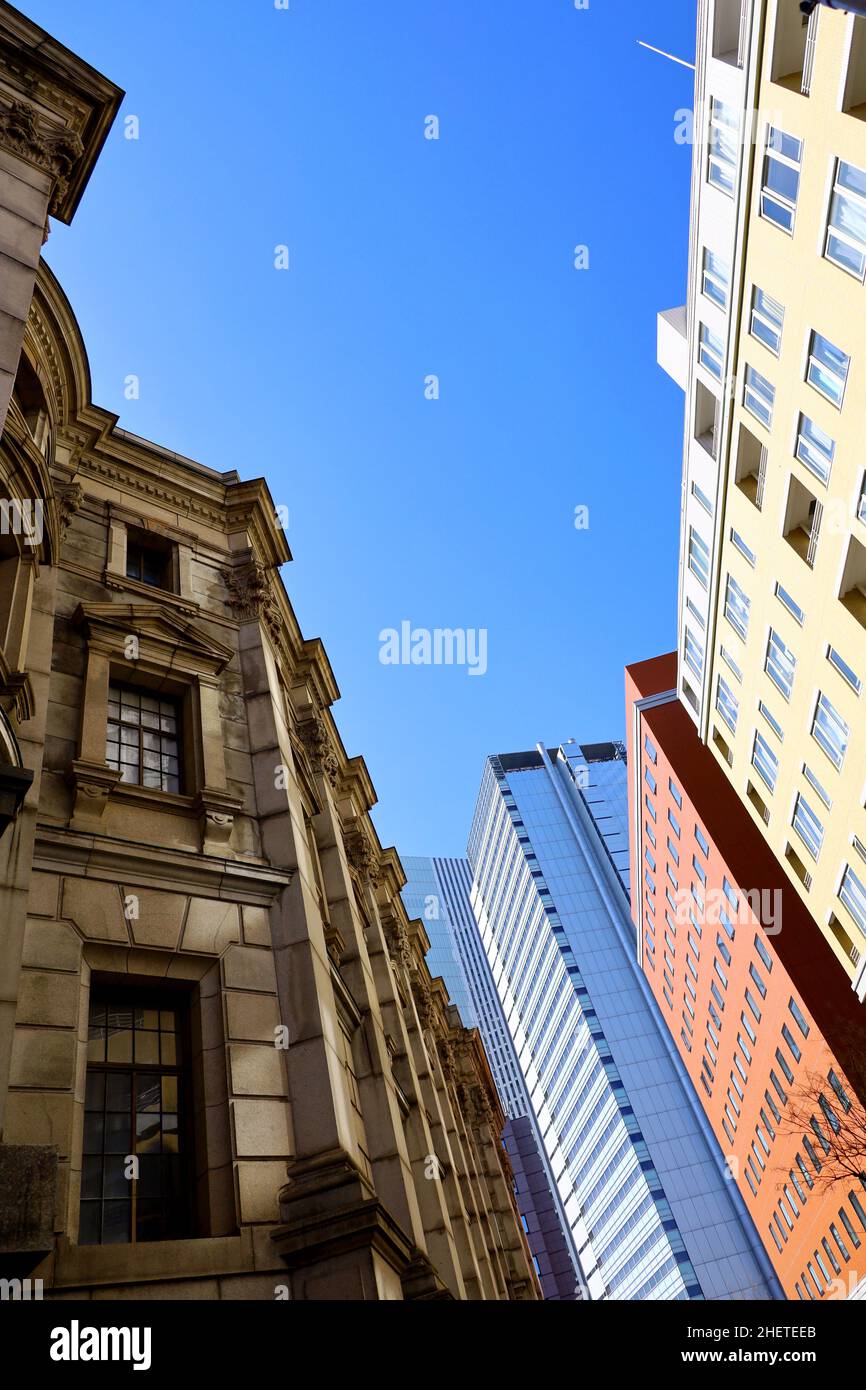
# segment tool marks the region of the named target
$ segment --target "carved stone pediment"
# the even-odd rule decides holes
[[[232,656],[232,649],[211,637],[197,625],[153,603],[80,603],[73,621],[84,628],[88,639],[95,640],[128,659],[129,638],[137,639],[139,656],[130,659],[152,660],[162,669],[174,668],[192,674],[215,676],[222,672]]]

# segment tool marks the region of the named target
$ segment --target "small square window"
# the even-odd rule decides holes
[[[173,546],[163,538],[135,528],[129,528],[127,532],[126,573],[128,578],[143,584],[166,591],[173,591]]]

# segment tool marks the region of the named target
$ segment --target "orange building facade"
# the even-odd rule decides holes
[[[676,652],[626,668],[632,909],[639,960],[788,1299],[848,1298],[866,1274],[866,1184],[856,1176],[858,1151],[863,1139],[866,1067],[862,1059],[866,1015],[828,945],[676,697]]]

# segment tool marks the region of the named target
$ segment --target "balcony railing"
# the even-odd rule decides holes
[[[741,0],[738,45],[737,66],[744,69],[747,50],[749,27],[749,22],[752,0]]]
[[[755,497],[755,506],[761,510],[765,485],[768,455],[768,451],[767,447],[762,445],[761,449],[759,466],[757,476],[757,481]]]
[[[801,84],[801,93],[806,96],[810,95],[814,66],[818,24],[820,7],[816,7],[809,16],[804,56],[804,63]]]
[[[814,567],[823,510],[823,505],[819,502],[815,504],[806,557],[806,562],[810,567]]]

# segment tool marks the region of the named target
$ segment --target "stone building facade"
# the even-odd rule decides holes
[[[69,221],[123,94],[9,7],[0,5],[0,810],[0,1274],[42,1278],[46,1296],[75,1298],[534,1299],[540,1294],[517,1213],[501,1133],[505,1122],[483,1049],[426,967],[427,936],[400,901],[404,877],[396,851],[381,848],[369,814],[376,797],[363,759],[347,756],[330,711],[339,694],[322,642],[302,636],[279,574],[290,554],[265,482],[217,472],[124,432],[115,416],[91,403],[87,355],[69,303],[39,253],[49,212]]]

